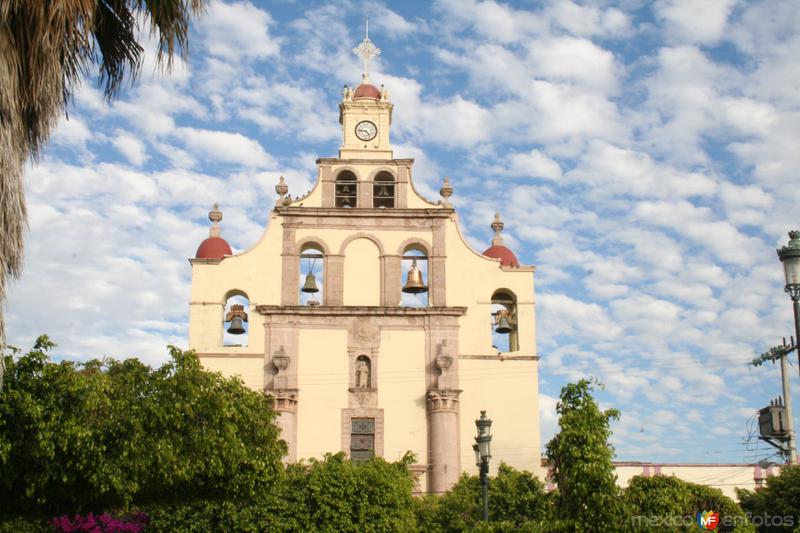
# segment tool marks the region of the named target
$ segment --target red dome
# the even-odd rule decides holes
[[[202,242],[198,248],[196,254],[196,258],[201,259],[221,259],[227,255],[233,255],[232,251],[228,243],[222,237],[209,237]]]
[[[380,93],[379,89],[374,86],[370,84],[361,84],[356,88],[352,98],[367,98],[380,99]]]
[[[507,247],[500,245],[493,245],[483,252],[483,255],[491,258],[500,259],[502,267],[503,266],[519,267],[519,263],[514,253]]]

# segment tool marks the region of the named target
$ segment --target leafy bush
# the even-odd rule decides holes
[[[203,370],[195,354],[170,347],[170,361],[154,370],[135,359],[52,363],[45,352],[55,345],[42,335],[29,353],[16,360],[5,356],[6,380],[0,400],[0,483],[1,519],[11,514],[44,519],[63,514],[125,509],[153,502],[176,503],[223,499],[235,501],[269,489],[284,473],[280,460],[286,449],[273,422],[275,416],[269,398],[244,386],[238,378],[228,378]]]
[[[493,531],[529,531],[533,523],[543,521],[550,515],[552,507],[552,498],[546,493],[544,485],[531,472],[517,470],[502,462],[498,468],[497,476],[489,480],[489,525],[481,523],[482,515],[481,490],[479,477],[463,474],[456,485],[446,494],[439,496],[427,496],[419,499],[415,505],[415,509],[419,531],[437,533],[486,530],[488,526]]]
[[[698,532],[698,527],[694,521],[698,512],[711,510],[720,513],[722,519],[728,521],[732,526],[720,525],[718,532],[731,531],[744,532],[753,531],[752,526],[748,523],[742,510],[732,499],[726,496],[718,489],[684,481],[674,476],[657,475],[650,477],[637,476],[631,479],[629,485],[624,491],[624,498],[629,507],[630,517],[685,517],[685,525],[675,525],[670,528],[665,525],[659,526],[660,530],[679,532]],[[653,529],[642,522],[637,530],[648,531]]]
[[[758,532],[789,532],[800,529],[800,466],[784,466],[779,475],[767,477],[766,486],[756,491],[742,489],[736,490],[742,509],[753,516],[753,520],[758,526]],[[772,522],[778,518],[782,521],[788,518],[783,524]]]

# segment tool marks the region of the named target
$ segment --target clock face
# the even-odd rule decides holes
[[[376,137],[377,132],[377,128],[375,124],[370,121],[361,121],[356,125],[355,130],[356,135],[359,139],[363,141],[367,141],[371,140]]]

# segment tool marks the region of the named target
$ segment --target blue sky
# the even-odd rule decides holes
[[[313,184],[316,157],[336,156],[339,143],[338,106],[343,85],[360,82],[360,63],[351,50],[363,37],[363,16],[370,16],[370,37],[383,51],[371,69],[373,81],[385,84],[395,105],[392,135],[396,157],[415,157],[415,184],[433,199],[444,176],[449,176],[463,229],[476,249],[490,245],[493,212],[503,214],[506,242],[524,263],[536,265],[538,351],[541,356],[542,443],[555,431],[555,400],[564,383],[593,374],[607,385],[601,401],[622,411],[613,440],[620,460],[731,462],[756,460],[773,454],[765,445],[744,444],[754,411],[780,392],[775,366],[749,368],[745,363],[792,332],[791,311],[775,249],[787,241],[786,230],[799,227],[800,109],[800,7],[796,2],[712,0],[589,2],[515,2],[449,0],[430,3],[213,2],[191,31],[190,60],[162,76],[148,57],[141,80],[108,106],[93,82],[84,83],[41,160],[26,171],[30,221],[23,278],[12,285],[7,308],[9,343],[25,348],[43,331],[57,341],[59,357],[138,356],[153,364],[165,360],[167,343],[186,346],[191,257],[208,232],[207,213],[215,200],[221,202],[223,235],[237,252],[253,244],[264,229],[279,175],[285,175],[292,195],[305,193]],[[799,392],[796,363],[792,365],[793,387]]]

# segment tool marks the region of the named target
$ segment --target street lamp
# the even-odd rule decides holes
[[[784,267],[786,284],[784,289],[790,296],[793,304],[795,327],[795,341],[794,345],[797,350],[797,343],[800,343],[800,231],[794,230],[788,233],[790,238],[789,243],[776,251]],[[798,360],[800,363],[800,350],[798,350]]]
[[[482,409],[480,418],[475,421],[478,433],[473,446],[473,451],[475,452],[476,464],[479,468],[482,491],[483,515],[483,521],[488,521],[488,486],[489,460],[491,457],[491,443],[492,439],[491,430],[492,420],[486,417],[486,411]]]

